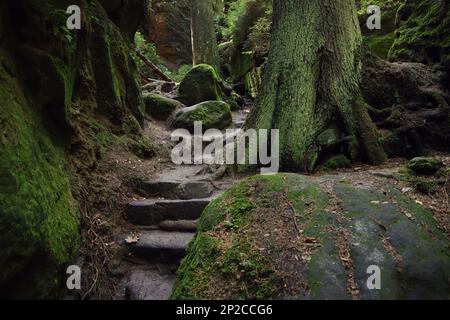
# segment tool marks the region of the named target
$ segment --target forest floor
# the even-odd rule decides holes
[[[110,150],[100,162],[93,179],[98,187],[94,193],[86,195],[82,208],[84,219],[82,230],[82,245],[80,252],[79,265],[83,266],[85,290],[78,293],[76,298],[89,299],[137,299],[154,298],[165,299],[169,296],[178,262],[148,262],[143,259],[136,259],[130,251],[130,247],[140,240],[141,234],[155,231],[153,226],[140,227],[124,219],[124,213],[129,202],[146,200],[147,196],[139,186],[141,181],[168,180],[207,180],[212,183],[215,196],[247,175],[238,175],[226,174],[218,179],[211,179],[211,175],[203,165],[187,166],[175,166],[170,159],[170,151],[174,144],[170,139],[171,129],[163,122],[158,122],[148,119],[145,130],[154,141],[158,141],[157,154],[151,159],[141,159],[122,149]],[[437,191],[429,195],[417,192],[410,182],[400,176],[407,163],[407,159],[392,159],[383,165],[373,166],[362,164],[355,164],[353,168],[317,173],[310,175],[314,180],[329,176],[338,176],[340,180],[363,186],[384,181],[394,185],[403,193],[424,207],[432,211],[439,226],[450,238],[450,208],[448,198],[448,181],[439,184]],[[443,154],[433,154],[446,164],[450,165],[450,156]],[[136,287],[134,293],[127,292],[127,287],[130,283]],[[241,112],[233,116],[241,121],[243,116]],[[147,283],[145,278],[154,284]],[[155,293],[147,290],[159,291]]]

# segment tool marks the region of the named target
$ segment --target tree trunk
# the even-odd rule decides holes
[[[214,20],[215,12],[214,8],[216,3],[214,0],[192,0],[191,21],[192,50],[193,56],[193,65],[206,64],[213,66],[219,72],[219,60],[217,40],[216,37]]]
[[[331,149],[324,145],[325,136],[329,137],[330,127],[335,134],[335,143],[341,142],[341,147],[333,149],[333,152],[344,152],[352,158],[363,156],[372,163],[379,163],[385,161],[385,154],[379,142],[375,126],[370,119],[359,89],[360,78],[362,37],[357,17],[354,0],[273,0],[273,24],[271,46],[264,81],[255,107],[246,124],[246,128],[265,129],[280,129],[280,162],[283,169],[292,170],[311,171]]]

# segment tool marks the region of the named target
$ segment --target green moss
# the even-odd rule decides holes
[[[146,109],[146,113],[150,115],[153,118],[157,120],[167,120],[173,112],[177,109],[183,105],[175,100],[162,96],[158,94],[149,94],[144,96],[144,102]]]
[[[172,299],[195,298],[209,298],[212,293],[216,294],[215,298],[254,299],[264,299],[273,298],[281,288],[280,274],[276,272],[270,258],[255,249],[254,239],[249,238],[246,231],[254,227],[254,220],[258,208],[269,208],[277,210],[273,199],[285,192],[298,214],[299,223],[303,223],[306,218],[303,213],[307,211],[311,211],[308,216],[315,217],[320,214],[325,214],[324,209],[328,203],[328,196],[315,185],[307,183],[303,177],[294,175],[279,174],[270,176],[253,176],[238,183],[215,200],[206,208],[199,221],[197,236],[189,248],[187,257],[182,263],[172,295]],[[325,231],[317,228],[317,223],[326,217],[318,217],[316,221],[312,221],[308,228],[305,232],[309,235],[317,234]],[[214,246],[211,246],[211,239],[215,239]],[[205,246],[206,253],[201,246]]]
[[[51,138],[50,134],[45,130],[41,119],[36,112],[37,108],[34,102],[26,99],[19,83],[4,68],[5,64],[12,66],[6,53],[0,52],[0,104],[3,108],[0,117],[2,128],[0,135],[0,208],[0,247],[3,248],[0,255],[0,264],[4,266],[0,278],[0,283],[7,283],[28,266],[37,256],[46,265],[51,265],[54,271],[50,272],[35,267],[24,279],[24,283],[41,272],[51,278],[39,282],[42,287],[30,282],[28,286],[29,291],[26,296],[45,296],[55,286],[58,269],[72,258],[77,246],[79,219],[79,215],[74,205],[69,186],[63,148]]]
[[[179,91],[179,100],[185,104],[191,106],[205,101],[220,100],[224,100],[224,95],[222,91],[222,81],[220,77],[212,66],[204,64],[196,65],[188,72],[183,80],[180,84]]]
[[[444,65],[449,58],[450,40],[450,15],[449,10],[441,11],[441,7],[444,3],[432,0],[419,0],[417,1],[406,1],[399,9],[397,17],[397,21],[399,25],[395,42],[389,54],[390,58],[400,60],[407,60],[417,62],[432,64],[440,64]]]
[[[357,133],[359,142],[364,152],[364,156],[368,159],[371,164],[379,164],[383,163],[388,159],[380,142],[380,135],[376,127],[369,116],[367,108],[365,103],[362,97],[357,97],[354,102],[353,107],[355,118],[355,124],[357,127]]]
[[[211,275],[208,273],[218,257],[220,250],[218,249],[219,241],[205,234],[198,234],[194,240],[191,243],[188,250],[191,254],[186,256],[177,272],[177,277],[171,297],[171,299],[177,300],[184,299],[191,299],[193,300],[202,298],[205,293],[209,289],[208,285],[210,280]]]
[[[443,165],[441,161],[437,159],[424,157],[416,157],[411,160],[408,164],[408,168],[416,173],[421,174],[431,175],[436,173],[442,166]]]
[[[113,133],[107,126],[92,118],[88,119],[88,125],[95,135],[95,141],[99,148],[100,154],[100,158],[115,147],[119,146],[128,150],[140,158],[148,158],[154,156],[156,148],[150,139],[145,135],[136,119],[133,117],[129,116],[124,119],[122,134],[118,135]]]
[[[192,131],[194,128],[194,123],[197,121],[201,121],[204,130],[211,129],[223,129],[232,123],[232,116],[230,107],[227,103],[220,101],[207,101],[191,107],[181,109],[175,116],[173,123],[174,128],[180,128],[187,129]]]
[[[387,59],[391,48],[394,43],[395,39],[395,34],[396,33],[392,32],[387,34],[379,36],[380,35],[372,35],[364,37],[364,42],[371,50],[374,53],[379,57],[383,59]]]
[[[90,23],[90,28],[92,28],[92,39],[90,49],[93,57],[92,62],[92,67],[97,86],[96,95],[98,106],[98,111],[109,119],[114,122],[120,122],[124,114],[124,108],[127,107],[142,126],[144,118],[144,108],[143,101],[140,94],[140,87],[136,77],[137,71],[135,63],[130,54],[130,47],[124,39],[120,31],[114,23],[108,19],[107,14],[103,8],[95,3],[89,7]]]
[[[333,170],[341,168],[351,168],[352,164],[350,160],[344,155],[338,155],[332,157],[326,161],[320,166],[318,170],[325,171]]]
[[[338,177],[328,179],[334,184],[332,201],[321,185],[302,176],[291,174],[280,174],[271,176],[256,176],[248,178],[237,184],[207,207],[200,220],[198,233],[181,265],[174,288],[173,299],[274,299],[283,297],[287,278],[297,271],[301,276],[296,289],[307,287],[306,299],[352,299],[348,287],[348,278],[351,272],[360,291],[361,299],[394,299],[411,297],[411,290],[423,297],[444,297],[448,292],[448,285],[444,280],[448,275],[450,260],[447,253],[448,243],[430,213],[407,198],[392,186],[383,185],[384,194],[379,187],[366,189],[338,182]],[[303,235],[300,239],[315,238],[319,243],[295,242],[289,235],[285,247],[280,237],[261,240],[265,231],[260,232],[268,214],[275,213],[280,215],[280,219],[290,219],[293,210]],[[367,265],[378,264],[383,272],[382,285],[384,290],[372,291],[365,288]],[[349,250],[353,270],[348,269],[342,258],[343,250]],[[292,251],[296,252],[295,245],[305,262],[297,265],[293,262]],[[397,257],[385,247],[384,239],[389,239],[391,245],[399,255],[401,262],[396,261]],[[287,263],[294,271],[280,267],[280,263]],[[286,196],[294,209],[287,209]],[[425,280],[417,284],[417,273]],[[431,282],[437,291],[428,291]],[[341,204],[337,209],[335,199]]]

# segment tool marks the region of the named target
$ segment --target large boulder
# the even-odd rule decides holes
[[[383,179],[361,177],[360,181],[348,181],[339,176],[309,177],[293,174],[280,174],[271,176],[254,176],[237,184],[208,206],[200,219],[196,236],[189,246],[188,253],[179,268],[171,299],[448,299],[450,290],[450,266],[449,241],[438,227],[431,213],[409,199]],[[375,290],[367,284],[376,285],[373,269],[379,271],[380,289]]]
[[[175,116],[173,127],[178,128],[187,129],[191,131],[194,129],[194,122],[201,121],[204,130],[213,129],[223,129],[230,125],[232,121],[232,116],[230,107],[227,103],[220,101],[207,101],[194,106],[181,109]]]
[[[185,104],[191,106],[205,101],[218,100],[223,100],[222,84],[221,79],[213,67],[205,64],[201,64],[194,67],[190,70],[182,81],[179,88],[179,100]]]
[[[157,120],[167,120],[175,110],[183,106],[180,102],[163,96],[158,94],[145,94],[143,98],[146,109],[146,113],[150,115],[153,118]]]

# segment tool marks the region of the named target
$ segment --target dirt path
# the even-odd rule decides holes
[[[124,209],[124,224],[128,226],[122,231],[117,240],[124,252],[122,264],[126,266],[122,279],[116,289],[115,299],[146,300],[164,300],[170,297],[177,269],[181,260],[184,256],[188,245],[195,235],[197,220],[206,206],[216,197],[245,176],[223,176],[219,178],[205,165],[175,165],[166,159],[158,159],[156,170],[161,169],[157,174],[151,174],[148,181],[140,181],[139,191],[144,197],[131,201]],[[435,213],[435,217],[445,230],[448,225],[448,213],[445,213],[445,195],[425,196],[414,192],[408,184],[398,179],[398,174],[404,167],[407,160],[391,160],[385,165],[376,167],[364,165],[356,166],[351,169],[343,169],[333,172],[313,174],[310,179],[326,182],[330,176],[357,185],[362,189],[372,187],[375,182],[379,184],[382,181],[392,183],[409,197],[421,203]],[[171,129],[164,123],[153,123],[149,132],[169,151],[174,144],[170,140]],[[233,113],[233,126],[238,127],[243,124],[247,111]]]

